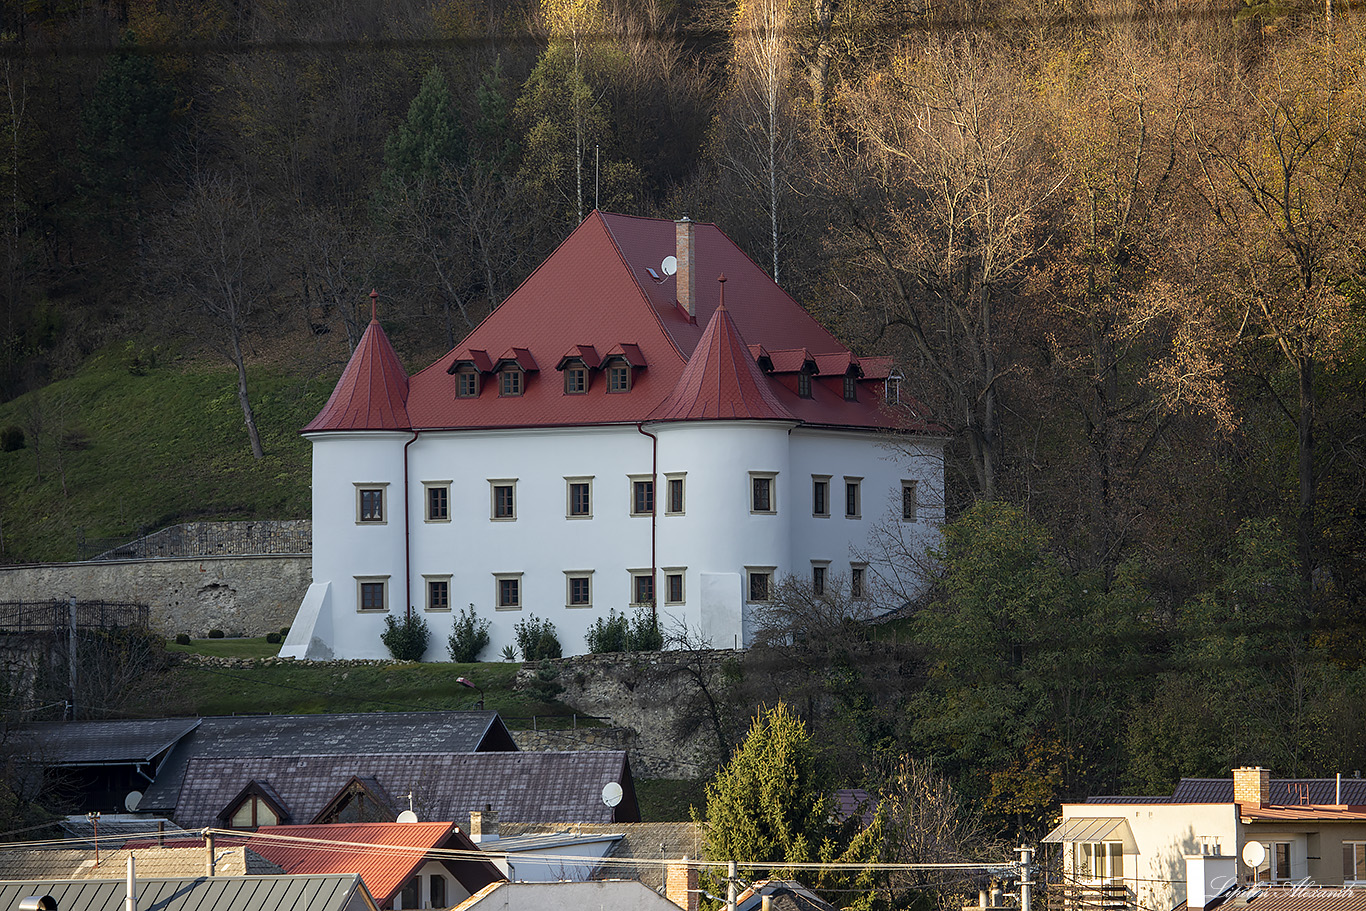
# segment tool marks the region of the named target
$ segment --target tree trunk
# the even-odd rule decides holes
[[[1302,355],[1297,360],[1299,387],[1298,444],[1298,473],[1300,497],[1298,523],[1298,540],[1301,580],[1306,598],[1310,594],[1314,566],[1316,478],[1314,468],[1314,425],[1316,417],[1316,397],[1314,387],[1315,364],[1312,356]]]
[[[239,402],[243,412],[245,425],[248,433],[254,458],[260,461],[264,456],[264,452],[250,402],[248,392],[246,368],[239,335],[234,329],[232,336],[232,354],[238,377],[237,390]]]

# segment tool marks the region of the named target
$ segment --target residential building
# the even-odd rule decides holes
[[[713,226],[594,212],[520,287],[453,350],[410,378],[376,318],[372,319],[326,406],[303,431],[313,446],[313,579],[280,654],[298,657],[385,658],[385,618],[419,614],[431,630],[426,660],[442,660],[454,621],[466,605],[490,625],[490,656],[515,643],[517,625],[532,616],[554,623],[565,654],[583,653],[587,629],[611,612],[652,611],[666,629],[684,629],[720,648],[747,645],[759,611],[789,574],[819,589],[840,578],[854,597],[871,597],[876,569],[875,530],[884,529],[913,552],[933,544],[943,513],[943,438],[884,358],[856,357]]]
[[[455,911],[573,911],[592,908],[596,911],[679,911],[680,906],[638,882],[623,880],[614,881],[506,882],[493,884],[456,906]]]
[[[135,908],[154,908],[158,911],[379,911],[358,874],[317,876],[239,876],[184,878],[137,878],[131,883],[136,897]],[[19,908],[26,898],[48,898],[51,903],[30,905],[70,911],[107,911],[125,906],[129,883],[120,871],[114,871],[119,878],[103,880],[48,880],[0,881],[0,908]]]

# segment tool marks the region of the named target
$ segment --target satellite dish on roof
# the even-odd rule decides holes
[[[137,790],[133,790],[127,794],[124,801],[124,805],[127,811],[131,813],[136,811],[143,797],[143,793]]]
[[[1266,849],[1262,843],[1255,841],[1249,841],[1244,846],[1241,853],[1241,856],[1244,863],[1255,870],[1263,864],[1266,858]]]
[[[405,824],[418,822],[418,816],[411,810],[405,810],[398,815],[396,822]]]
[[[677,260],[676,256],[671,255],[665,257],[661,263],[661,271],[667,276],[675,275],[677,271]]]
[[[623,795],[623,790],[620,784],[616,782],[609,782],[602,788],[602,800],[605,805],[610,808],[615,807],[621,802]]]

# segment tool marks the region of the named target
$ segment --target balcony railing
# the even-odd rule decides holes
[[[1135,897],[1132,891],[1122,883],[1108,884],[1092,884],[1068,883],[1048,885],[1045,895],[1045,906],[1048,911],[1133,911],[1136,907]]]

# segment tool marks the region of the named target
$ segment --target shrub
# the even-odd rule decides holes
[[[509,644],[504,646],[501,654],[504,661],[512,662],[517,660],[517,655],[516,648],[512,645]]]
[[[608,618],[598,618],[589,628],[585,637],[589,653],[603,653],[622,652],[628,650],[629,620],[624,614],[619,615],[611,608]]]
[[[650,608],[646,607],[638,610],[630,625],[626,638],[627,650],[632,651],[660,651],[663,647],[663,635],[654,612]]]
[[[266,635],[266,642],[269,644],[280,644],[282,641],[282,637],[280,633],[276,632],[271,632]]]
[[[286,626],[281,628],[279,632],[282,638],[287,637],[290,631],[290,626]]]
[[[489,628],[491,624],[490,620],[476,618],[474,607],[471,603],[468,608],[460,613],[455,621],[453,630],[448,640],[448,651],[452,661],[459,663],[469,663],[478,661],[480,655],[490,642]]]
[[[527,685],[526,689],[535,698],[543,702],[550,702],[563,692],[564,688],[558,681],[561,670],[547,659],[543,659],[537,669],[535,675]]]
[[[392,613],[385,616],[385,630],[381,635],[381,640],[395,660],[420,661],[426,650],[429,639],[429,631],[425,620],[420,615],[412,614],[399,621]]]
[[[213,639],[220,639],[225,638],[225,633],[220,629],[215,628],[208,631],[208,638]]]
[[[187,633],[180,633],[175,636],[175,644],[187,646],[191,644],[191,636]]]
[[[0,430],[0,451],[7,452],[12,452],[23,448],[25,444],[24,432],[19,426],[11,424]]]
[[[553,622],[547,619],[542,620],[531,614],[527,619],[515,625],[515,636],[524,661],[534,661],[544,659],[561,657],[561,647]]]

